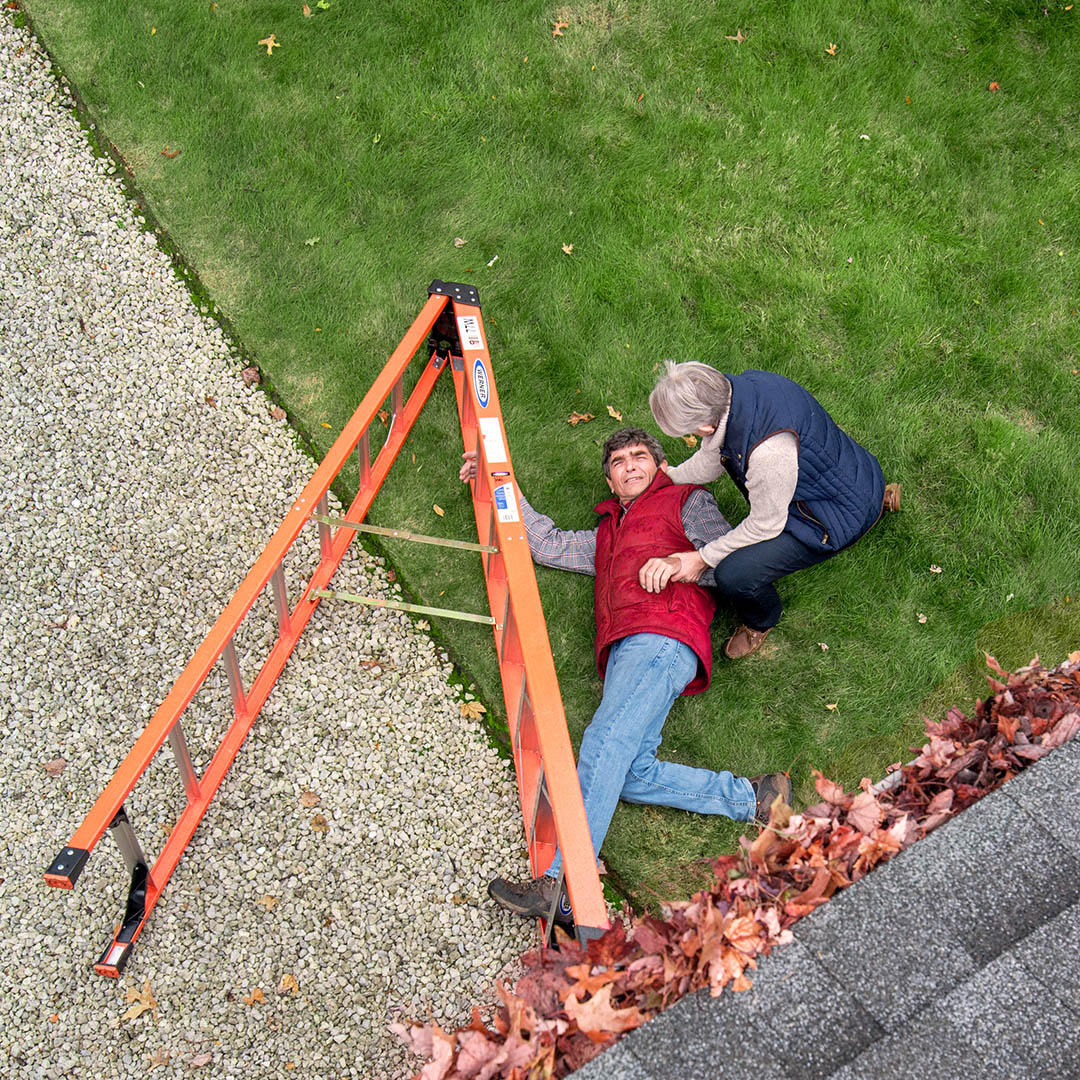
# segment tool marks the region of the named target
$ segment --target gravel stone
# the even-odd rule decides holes
[[[112,838],[103,837],[73,892],[47,889],[41,873],[73,833],[314,470],[258,388],[247,386],[218,326],[198,310],[151,233],[143,232],[110,161],[94,157],[43,51],[5,12],[0,21],[0,649],[0,762],[0,936],[8,946],[0,974],[0,1072],[6,1076],[142,1076],[359,1078],[410,1076],[416,1068],[385,1027],[403,1014],[451,1025],[467,1021],[473,1003],[493,998],[493,980],[533,942],[533,926],[497,912],[484,893],[491,876],[528,874],[512,772],[488,744],[481,726],[460,716],[450,666],[421,628],[403,613],[321,604],[164,892],[119,983],[101,978],[90,969],[123,912],[128,881]],[[125,804],[144,848],[155,857],[183,805],[182,788],[166,745]],[[195,768],[204,769],[232,712],[227,682],[219,664],[183,717]],[[272,598],[266,595],[237,634],[237,651],[248,686],[277,631]],[[382,561],[356,549],[337,572],[335,588],[393,596]],[[284,567],[293,601],[319,558],[315,529]],[[127,994],[149,982],[158,1008],[126,1021]],[[43,767],[58,757],[67,763],[57,776]],[[319,795],[313,809],[300,802],[306,790]]]

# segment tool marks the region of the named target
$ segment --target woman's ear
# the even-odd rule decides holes
[[[704,437],[715,433],[716,429],[715,425],[699,425],[696,430],[700,436]]]

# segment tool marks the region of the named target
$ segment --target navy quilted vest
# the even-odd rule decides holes
[[[813,548],[839,550],[859,538],[880,517],[885,481],[876,457],[842,431],[816,399],[800,385],[776,373],[750,369],[738,375],[727,375],[733,391],[722,453],[726,469],[745,496],[746,461],[753,449],[769,436],[786,430],[796,435],[799,444],[798,481],[785,529]]]

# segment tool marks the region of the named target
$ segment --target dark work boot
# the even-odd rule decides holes
[[[554,877],[542,876],[523,883],[510,882],[500,878],[494,879],[488,886],[489,895],[503,908],[516,914],[528,917],[547,918],[552,908],[558,883]],[[560,893],[555,915],[557,921],[564,922],[572,920],[572,909],[564,887]]]
[[[792,798],[792,785],[786,773],[778,772],[748,778],[752,785],[757,802],[755,820],[760,824],[765,825],[769,823],[771,806],[778,796],[790,807]]]

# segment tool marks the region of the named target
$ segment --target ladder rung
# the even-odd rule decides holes
[[[520,691],[514,724],[514,731],[513,746],[516,748],[519,744],[522,721],[524,716],[526,705],[531,709],[531,704],[528,699],[528,693],[527,672],[523,666],[521,685]]]
[[[357,444],[357,453],[360,461],[361,487],[366,488],[370,482],[371,476],[370,442],[368,429],[366,427]],[[386,438],[389,440],[389,430]]]
[[[317,503],[317,512],[311,516],[319,522],[320,557],[325,561],[332,558],[332,539],[329,526],[325,520],[328,513],[328,499],[325,491]]]
[[[146,866],[147,859],[135,834],[129,818],[123,805],[110,824],[109,828],[120,850],[126,866],[133,872],[138,865]]]
[[[495,620],[490,616],[413,604],[403,602],[363,596],[343,591],[313,590],[312,595],[321,599],[335,599],[375,607],[384,608],[478,623],[495,626]]]
[[[344,527],[355,531],[369,533],[386,537],[465,550],[483,552],[497,552],[498,548],[494,546],[464,541],[418,534],[405,530],[377,526],[359,522],[354,522],[320,512],[311,515],[311,519],[323,526]]]
[[[279,627],[279,636],[287,636],[291,631],[291,621],[286,584],[281,562],[279,562],[271,577],[272,590]]]
[[[543,763],[541,763],[536,792],[527,833],[527,839],[530,845],[535,844],[535,835],[536,823],[542,798],[550,802],[547,790]]]
[[[234,707],[234,713],[238,716],[244,715],[247,710],[247,700],[234,643],[234,639],[230,637],[223,650],[222,655],[225,666]]]
[[[199,780],[194,768],[179,717],[169,731],[168,740],[178,767],[188,801],[193,802],[199,798],[200,794]]]

